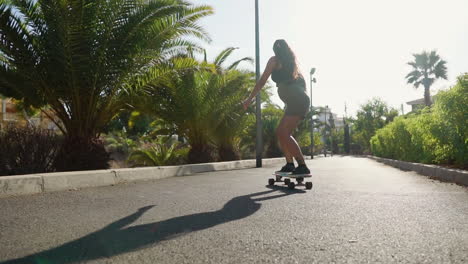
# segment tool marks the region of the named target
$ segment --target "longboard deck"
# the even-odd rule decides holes
[[[273,175],[282,177],[295,178],[305,178],[312,177],[312,175],[310,174],[296,174],[286,173],[276,172],[274,173],[273,174]]]

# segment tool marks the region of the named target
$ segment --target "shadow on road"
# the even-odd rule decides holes
[[[241,219],[249,216],[260,210],[261,204],[257,202],[279,198],[293,194],[304,193],[304,191],[296,190],[291,191],[278,187],[271,190],[236,197],[227,202],[222,209],[216,211],[187,215],[173,218],[158,222],[128,227],[126,227],[135,221],[147,211],[154,207],[153,205],[144,207],[139,209],[134,213],[110,224],[102,229],[83,237],[54,248],[21,258],[3,262],[0,264],[25,263],[71,263],[110,257],[124,253],[138,250],[147,247],[153,246],[161,241],[166,240],[192,232],[207,229],[217,225]],[[276,195],[264,196],[278,191],[282,192]]]

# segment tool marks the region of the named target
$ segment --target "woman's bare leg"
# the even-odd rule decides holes
[[[287,163],[292,163],[294,162],[293,157],[288,151],[285,146],[284,148],[281,143],[280,141],[279,143],[280,147],[283,152],[284,155]]]
[[[292,137],[292,133],[302,119],[301,117],[297,116],[283,116],[283,117],[276,131],[277,137],[280,143],[280,146],[283,151],[286,158],[288,162],[292,161],[293,156],[299,164],[305,164],[303,155],[301,150],[295,139]]]

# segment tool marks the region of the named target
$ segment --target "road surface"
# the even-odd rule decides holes
[[[413,172],[404,172],[365,158],[336,156],[307,161],[313,175],[314,188],[310,191],[289,191],[283,187],[267,187],[267,180],[281,164],[264,168],[199,174],[192,176],[170,178],[152,182],[142,182],[99,188],[0,199],[0,263],[242,263],[468,263],[468,189],[457,185],[434,181]]]

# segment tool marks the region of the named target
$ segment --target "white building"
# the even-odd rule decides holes
[[[415,100],[407,102],[406,103],[406,104],[411,106],[413,112],[414,111],[424,108],[426,106],[425,103],[425,99],[423,98]],[[431,96],[431,102],[434,103],[435,99],[435,97],[433,96]]]
[[[339,129],[344,127],[344,120],[342,117],[338,117],[338,115],[330,111],[329,107],[327,112],[324,111],[320,112],[317,118],[321,123],[329,122],[331,115],[332,115],[334,120],[335,126],[335,128]]]

